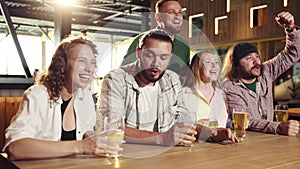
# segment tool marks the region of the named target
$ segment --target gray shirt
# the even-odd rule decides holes
[[[134,125],[131,118],[131,123],[129,127],[131,127],[139,129],[140,117],[139,108],[137,103],[140,98],[140,90],[138,85],[134,77],[138,72],[138,60],[132,64],[129,64],[117,69],[110,71],[104,78],[102,84],[101,93],[98,104],[98,108],[102,113],[97,112],[97,122],[101,121],[100,117],[101,118],[106,114],[112,114],[117,116],[121,116],[125,117],[125,121],[130,114],[135,113],[136,120]],[[157,103],[156,109],[153,109],[152,113],[157,113],[157,131],[162,132],[166,131],[174,125],[176,115],[182,111],[186,111],[185,105],[183,104],[181,84],[178,75],[172,71],[166,70],[164,74],[158,82],[159,84],[159,88],[157,100],[152,100]],[[98,123],[96,128],[101,128]]]
[[[282,51],[274,58],[262,63],[262,74],[257,79],[256,88],[256,92],[254,92],[249,89],[240,81],[235,82],[227,79],[226,78],[222,84],[222,87],[226,95],[229,112],[231,117],[232,112],[234,108],[241,108],[246,109],[249,113],[249,122],[250,120],[249,129],[251,130],[264,132],[271,133],[276,133],[277,126],[281,123],[277,122],[273,122],[273,81],[284,72],[288,69],[296,62],[299,60],[300,48],[300,30],[298,30],[287,34],[286,41],[286,45],[283,51]],[[267,120],[263,120],[261,115],[267,115]]]

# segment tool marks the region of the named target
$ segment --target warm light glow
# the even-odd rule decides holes
[[[283,0],[283,6],[286,7],[288,6],[288,0]]]
[[[193,18],[201,17],[204,16],[204,13],[198,13],[200,14],[190,15],[189,18],[189,38],[192,38],[192,29],[193,23],[192,22]]]
[[[8,158],[8,155],[5,153],[0,153],[0,156],[1,154],[4,158]]]
[[[226,0],[226,11],[227,13],[230,12],[230,0]]]
[[[120,162],[118,157],[115,157],[115,161],[114,168],[120,168]]]
[[[68,5],[75,4],[73,3],[77,0],[57,0],[60,4],[64,5]]]
[[[218,33],[219,24],[219,20],[225,19],[228,17],[226,16],[219,16],[221,17],[216,17],[215,20],[215,35],[218,35],[219,31]]]
[[[267,5],[260,5],[262,6],[251,7],[250,10],[250,28],[253,28],[253,18],[254,20],[253,15],[253,11],[257,9],[267,8]]]

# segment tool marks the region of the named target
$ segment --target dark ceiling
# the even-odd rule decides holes
[[[150,0],[76,0],[71,9],[72,11],[72,31],[78,31],[97,32],[98,34],[102,34],[126,36],[133,36],[141,31],[142,25],[142,20],[145,20],[145,14],[147,19],[149,18],[150,6]],[[12,21],[17,33],[20,34],[35,35],[39,36],[44,33],[47,33],[54,30],[55,5],[57,5],[57,0],[5,0],[5,3],[11,16]],[[0,16],[0,32],[8,33],[7,26],[3,16]]]

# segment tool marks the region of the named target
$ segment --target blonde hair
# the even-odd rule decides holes
[[[234,47],[236,46],[231,46],[233,47],[230,47],[225,55],[224,64],[223,63],[222,74],[222,78],[225,79],[225,78],[229,80],[234,81],[238,80],[237,74],[235,72],[237,65],[234,65],[233,62],[233,57]]]
[[[190,67],[194,77],[194,80],[193,85],[198,86],[202,83],[201,80],[201,76],[199,71],[200,69],[200,58],[207,53],[208,53],[218,56],[217,52],[213,49],[205,49],[198,52],[193,56]],[[215,81],[213,81],[212,84],[214,87],[220,87],[219,81],[217,80]]]

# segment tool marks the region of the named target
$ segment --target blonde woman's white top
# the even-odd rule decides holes
[[[198,120],[203,119],[210,119],[215,118],[218,122],[218,127],[226,127],[227,120],[228,116],[227,110],[224,98],[224,94],[222,90],[217,88],[216,89],[210,103],[205,99],[202,93],[198,90],[192,90],[188,87],[184,87],[183,90],[183,95],[184,101],[189,111],[197,112],[197,118]]]

